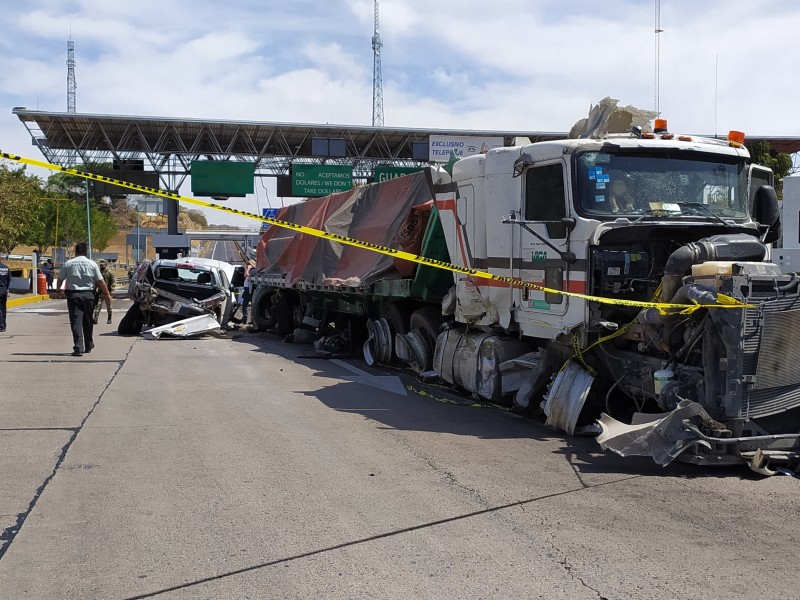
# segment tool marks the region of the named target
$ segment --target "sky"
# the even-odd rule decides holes
[[[796,73],[800,51],[794,36],[800,23],[800,2],[785,0],[663,0],[660,4],[659,58],[656,62],[655,0],[380,0],[380,22],[385,126],[394,127],[566,132],[595,103],[608,96],[645,110],[659,108],[673,132],[722,135],[732,128],[751,135],[800,136],[800,78]],[[0,0],[0,150],[42,160],[23,124],[10,111],[15,107],[57,112],[66,112],[66,40],[75,42],[78,113],[356,125],[372,125],[373,0],[139,0],[128,3],[99,0]],[[229,200],[226,205],[251,212],[280,204],[271,179],[251,197]],[[252,225],[240,218],[215,211],[206,215],[210,223]]]

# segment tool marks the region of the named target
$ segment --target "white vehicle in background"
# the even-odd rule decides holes
[[[783,198],[781,205],[783,232],[781,247],[773,248],[772,253],[773,261],[778,264],[784,273],[795,273],[800,272],[800,174],[783,177]]]

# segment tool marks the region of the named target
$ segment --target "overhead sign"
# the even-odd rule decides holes
[[[341,165],[317,165],[295,164],[292,168],[292,195],[300,197],[319,197],[351,189],[353,185],[352,167]]]
[[[493,148],[499,147],[503,146],[503,137],[456,136],[442,135],[431,135],[429,145],[429,161],[434,162],[447,163],[454,151],[457,158],[463,158],[477,154],[483,153]]]
[[[373,176],[376,183],[385,181],[417,172],[422,170],[425,167],[394,167],[380,166],[374,168]]]
[[[203,196],[215,196],[224,197],[237,196],[241,197],[254,193],[254,176],[255,162],[223,161],[191,161],[191,188],[193,194]]]

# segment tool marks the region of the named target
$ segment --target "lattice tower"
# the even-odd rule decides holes
[[[76,93],[77,85],[75,75],[74,41],[68,39],[67,46],[67,62],[67,113],[76,113]]]
[[[384,116],[383,99],[382,82],[381,49],[383,45],[379,31],[379,0],[374,0],[374,34],[372,38],[372,46],[374,57],[373,80],[373,105],[372,126],[384,126]]]

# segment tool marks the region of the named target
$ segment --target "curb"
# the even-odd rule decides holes
[[[51,299],[49,295],[31,295],[33,296],[21,297],[23,298],[9,299],[7,302],[7,307],[9,308],[27,304]]]

